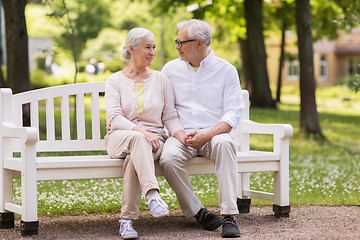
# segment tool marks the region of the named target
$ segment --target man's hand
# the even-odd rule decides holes
[[[207,132],[201,132],[197,130],[195,130],[187,135],[186,144],[191,147],[195,149],[199,149],[211,139],[211,135]]]

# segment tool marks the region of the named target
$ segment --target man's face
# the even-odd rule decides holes
[[[183,43],[181,47],[177,44],[176,47],[177,51],[178,49],[179,56],[181,60],[186,61],[191,63],[194,58],[196,55],[197,50],[196,47],[197,41],[189,41],[191,42],[187,42]],[[188,34],[187,28],[182,28],[184,29],[180,29],[178,33],[177,40],[182,42],[183,41],[187,41],[192,39],[189,39]]]

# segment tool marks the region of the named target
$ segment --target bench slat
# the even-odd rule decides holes
[[[36,128],[39,129],[39,115],[38,110],[39,112],[38,105],[38,101],[33,101],[30,103],[31,115],[30,113],[31,117],[31,126]]]
[[[244,194],[246,194],[248,196],[252,197],[265,199],[273,201],[274,199],[274,194],[272,193],[265,192],[253,190],[244,190]]]
[[[65,140],[70,140],[70,124],[69,105],[69,96],[67,95],[65,95],[61,97],[61,123],[62,129],[61,127],[62,133],[62,139]]]
[[[83,140],[86,138],[85,133],[85,118],[84,99],[84,94],[77,94],[76,97],[76,106],[77,116],[76,114],[77,120],[77,139],[82,140]]]
[[[64,180],[87,179],[91,179],[118,178],[123,177],[123,159],[111,159],[105,155],[98,156],[77,156],[73,159],[63,157],[43,158],[38,158],[37,164],[38,180]],[[270,171],[275,172],[279,170],[279,161],[255,161],[257,162],[244,161],[238,160],[238,172],[244,173],[255,172],[268,172]],[[186,167],[190,175],[194,175],[215,174],[214,166],[212,161],[206,158],[200,157],[196,157],[189,162]],[[155,164],[156,170],[156,176],[163,176],[163,173],[160,168],[158,163]]]
[[[37,169],[48,168],[61,168],[84,167],[95,167],[118,166],[123,166],[123,159],[112,159],[107,155],[90,155],[86,156],[61,156],[41,157],[37,157]],[[238,163],[257,162],[261,161],[264,162],[278,162],[279,159],[277,154],[253,151],[246,154],[242,153],[238,153],[239,158],[238,159]],[[189,163],[194,164],[204,165],[209,163],[213,164],[212,161],[207,158],[201,157],[197,157],[192,159]]]
[[[92,139],[100,139],[100,120],[99,101],[99,93],[97,92],[91,94],[91,106],[92,124]]]
[[[22,213],[22,206],[17,204],[11,203],[5,203],[5,209],[8,211],[16,213],[21,215]]]
[[[54,110],[54,99],[52,98],[48,98],[46,101],[46,126],[47,140],[51,140],[49,141],[55,140],[55,129]]]
[[[105,149],[105,144],[104,140],[95,140],[88,139],[84,140],[79,140],[63,141],[59,140],[51,141],[40,141],[37,143],[36,148],[37,152],[50,152],[77,151],[101,151]]]

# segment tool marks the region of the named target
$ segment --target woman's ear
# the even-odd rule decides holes
[[[132,52],[134,51],[133,45],[129,45],[129,51]]]

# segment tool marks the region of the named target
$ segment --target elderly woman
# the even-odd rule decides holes
[[[169,133],[184,143],[186,136],[181,124],[178,119],[177,113],[174,107],[175,97],[171,83],[166,76],[159,72],[149,69],[156,53],[155,35],[149,30],[142,28],[133,28],[127,35],[123,55],[130,62],[123,70],[113,74],[106,80],[105,97],[105,104],[109,130],[105,138],[106,149],[111,158],[125,158],[124,171],[123,194],[119,234],[125,239],[138,237],[137,233],[132,226],[132,220],[138,219],[141,196],[141,192],[144,193],[151,212],[154,217],[166,216],[169,212],[167,204],[161,198],[159,194],[159,186],[155,174],[154,160],[158,160],[163,145],[166,139],[166,135],[163,129],[165,125]]]

